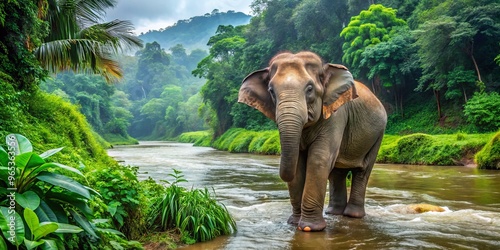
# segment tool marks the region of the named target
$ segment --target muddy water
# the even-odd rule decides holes
[[[323,232],[311,233],[300,232],[285,222],[291,212],[286,185],[278,177],[279,157],[245,154],[233,154],[203,147],[193,147],[189,144],[162,142],[141,142],[141,145],[117,147],[108,151],[110,155],[126,164],[139,166],[139,178],[151,177],[157,180],[172,180],[168,175],[174,168],[182,171],[189,183],[183,183],[187,187],[213,187],[218,200],[224,203],[237,222],[238,232],[229,236],[219,237],[212,241],[185,247],[187,249],[500,249],[500,171],[483,171],[465,167],[451,167],[388,165],[376,165],[372,173],[366,197],[366,217],[362,219],[353,219],[340,216],[325,216],[328,226]],[[426,203],[438,205],[445,208],[445,212],[432,212],[420,214],[408,214],[407,204]]]

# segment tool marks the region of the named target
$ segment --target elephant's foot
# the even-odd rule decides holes
[[[354,218],[361,218],[365,216],[366,215],[364,207],[364,204],[360,206],[361,205],[358,205],[348,204],[345,209],[343,213],[343,215]]]
[[[297,214],[292,214],[289,218],[287,222],[288,224],[297,225],[298,225],[300,220],[301,216],[300,214],[296,215]]]
[[[331,206],[327,207],[327,208],[325,212],[326,214],[337,215],[343,215],[345,208],[345,206]]]
[[[299,221],[297,229],[303,231],[308,232],[321,231],[325,229],[326,225],[326,222],[322,216],[320,220],[310,222],[303,219],[302,219]]]

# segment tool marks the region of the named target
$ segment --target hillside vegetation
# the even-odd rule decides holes
[[[231,25],[236,26],[248,24],[250,20],[251,16],[245,14],[241,12],[227,11],[229,12],[220,12],[215,10],[202,16],[197,16],[184,20],[177,21],[174,25],[158,30],[151,30],[145,33],[142,33],[138,36],[146,43],[158,42],[161,47],[168,49],[178,44],[182,44],[186,50],[191,51],[197,49],[208,50],[207,44],[211,36],[214,35],[219,25]]]

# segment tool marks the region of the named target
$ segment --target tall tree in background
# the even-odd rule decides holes
[[[42,43],[39,47],[33,48],[35,55],[45,69],[55,73],[66,70],[72,70],[78,73],[89,72],[102,75],[109,82],[122,78],[122,72],[118,63],[115,58],[116,54],[132,47],[142,47],[142,41],[132,34],[133,26],[129,21],[116,20],[109,22],[102,22],[106,9],[115,6],[116,0],[76,0],[72,1],[60,0],[41,0],[39,4],[39,17],[49,23],[49,35],[42,39]]]
[[[404,116],[404,111],[403,107],[404,95],[414,91],[415,85],[411,87],[413,80],[418,74],[419,65],[415,46],[413,46],[413,38],[407,27],[402,27],[394,37],[386,41],[367,47],[361,56],[362,58],[360,64],[361,67],[368,69],[367,77],[371,80],[378,78],[381,84],[382,90],[379,96],[384,98],[389,95],[389,98],[394,105],[396,112]]]
[[[351,67],[354,74],[360,77],[366,76],[368,74],[369,68],[365,68],[361,65],[361,61],[363,58],[363,52],[371,46],[374,46],[382,42],[387,42],[396,35],[398,28],[406,26],[406,21],[396,17],[396,10],[391,8],[384,7],[383,5],[378,4],[376,5],[371,5],[369,9],[361,11],[359,15],[352,17],[350,22],[347,27],[345,27],[339,35],[345,39],[345,42],[342,47],[344,54],[342,58],[343,62]],[[380,80],[376,75],[372,83],[372,91],[377,95],[380,91]]]

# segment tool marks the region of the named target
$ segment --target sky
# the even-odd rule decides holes
[[[117,19],[131,21],[134,25],[136,34],[150,30],[156,30],[170,26],[180,20],[188,19],[195,16],[201,16],[207,13],[211,13],[215,8],[222,12],[226,12],[229,10],[233,10],[237,12],[242,12],[246,14],[251,14],[250,4],[254,0],[117,0],[117,4],[115,8],[107,10],[106,21]]]

